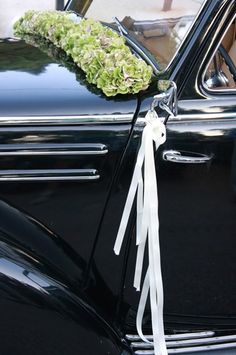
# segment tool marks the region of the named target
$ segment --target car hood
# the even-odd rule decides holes
[[[101,91],[94,86],[87,83],[84,73],[79,69],[75,65],[67,56],[49,43],[42,45],[38,49],[35,43],[27,43],[23,40],[7,38],[0,40],[0,116],[25,116],[58,115],[62,116],[73,115],[86,115],[133,114],[137,105],[137,96],[119,95],[112,98],[106,97]]]

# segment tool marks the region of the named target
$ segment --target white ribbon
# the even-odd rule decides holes
[[[156,150],[166,141],[166,131],[165,126],[154,110],[149,110],[145,118],[146,125],[143,131],[141,145],[138,153],[133,175],[122,217],[114,247],[114,251],[117,256],[120,252],[132,207],[136,194],[137,196],[136,243],[138,247],[134,280],[134,286],[139,292],[141,283],[141,279],[143,271],[143,261],[146,242],[148,241],[148,249],[149,265],[144,279],[137,313],[136,322],[137,331],[141,339],[146,342],[150,343],[143,334],[142,327],[142,321],[148,297],[150,291],[151,317],[152,321],[153,341],[155,355],[168,355],[165,342],[163,315],[163,290],[161,270],[159,239],[158,197],[153,143],[154,141]]]

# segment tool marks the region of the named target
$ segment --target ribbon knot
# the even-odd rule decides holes
[[[137,211],[136,226],[136,236],[137,254],[134,279],[134,286],[138,292],[141,287],[141,280],[143,272],[143,263],[146,244],[148,251],[148,266],[143,284],[137,313],[136,322],[137,331],[141,339],[146,342],[151,343],[145,337],[142,330],[142,321],[149,293],[150,291],[151,317],[152,321],[153,341],[155,355],[167,355],[167,351],[165,342],[163,318],[163,291],[160,254],[159,237],[158,200],[157,182],[155,166],[155,154],[153,142],[156,150],[166,141],[166,129],[164,124],[158,116],[155,110],[149,110],[145,118],[146,125],[143,130],[140,148],[137,157],[132,179],[114,247],[114,251],[117,256],[120,252],[132,207],[136,196]]]

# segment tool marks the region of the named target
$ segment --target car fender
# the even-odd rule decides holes
[[[14,246],[32,258],[40,261],[48,271],[53,274],[55,278],[69,285],[74,289],[80,289],[80,285],[82,281],[82,274],[86,266],[85,262],[81,259],[69,245],[69,244],[32,217],[21,211],[15,207],[10,205],[6,202],[0,200],[0,241],[3,241]]]
[[[66,248],[60,249],[61,245],[55,236],[51,236],[49,231],[29,217],[4,202],[0,202],[1,221],[0,228],[0,312],[1,316],[0,329],[2,342],[0,346],[1,354],[13,353],[18,354],[61,354],[69,355],[88,354],[130,354],[127,346],[121,339],[120,335],[107,323],[105,319],[74,290],[69,286],[74,276],[66,278],[60,270],[52,267],[55,261],[60,256],[66,260],[67,272],[71,270],[73,275],[79,267],[69,256]],[[42,232],[42,245],[48,245],[55,253],[53,261],[47,263],[47,259],[40,248],[40,239],[37,246],[33,241]],[[47,238],[51,239],[52,246]]]

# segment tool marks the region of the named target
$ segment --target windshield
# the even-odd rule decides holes
[[[190,0],[186,1],[180,0],[160,0],[156,1],[152,0],[121,0],[117,1],[111,0],[71,0],[66,9],[75,11],[83,16],[92,18],[107,23],[115,25],[114,17],[117,17],[119,20],[128,31],[130,36],[134,37],[138,41],[155,57],[162,69],[166,68],[178,50],[185,36],[193,22],[198,12],[205,0]]]

